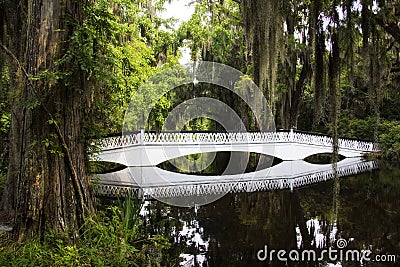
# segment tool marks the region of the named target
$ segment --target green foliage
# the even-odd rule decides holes
[[[81,238],[75,244],[71,245],[65,233],[49,232],[45,238],[45,242],[41,242],[34,238],[21,243],[13,242],[6,239],[5,235],[0,236],[0,266],[142,266],[146,265],[153,266],[160,266],[159,259],[161,258],[162,252],[170,246],[166,239],[158,235],[149,236],[144,233],[142,228],[143,218],[138,215],[142,205],[137,201],[130,199],[126,199],[121,209],[115,206],[109,207],[86,220],[85,224],[81,230]],[[152,251],[152,254],[148,254],[147,251]]]
[[[5,135],[8,132],[10,125],[11,114],[7,112],[5,112],[0,115],[0,132],[4,133]]]
[[[7,134],[10,126],[11,115],[8,98],[8,89],[10,85],[10,79],[7,66],[3,66],[3,67],[0,71],[1,71],[0,76],[0,134]]]
[[[386,131],[384,131],[380,136],[379,135],[381,148],[383,152],[383,156],[387,159],[392,160],[396,162],[400,162],[400,122],[389,122],[391,123],[386,123]]]
[[[62,157],[65,155],[61,146],[57,144],[56,139],[57,141],[58,137],[56,134],[52,133],[50,135],[51,139],[47,138],[41,141],[51,154],[56,154],[61,157]],[[37,144],[37,141],[30,145],[33,146]]]
[[[191,50],[191,56],[192,60],[205,60],[218,62],[230,65],[244,72],[247,70],[245,57],[246,51],[240,10],[240,6],[237,2],[229,0],[230,1],[201,1],[197,3],[194,13],[189,21],[182,23],[177,32],[177,39],[184,40]]]
[[[119,0],[115,1],[99,0],[85,6],[85,19],[81,25],[76,25],[77,29],[69,42],[69,49],[57,63],[58,66],[65,66],[66,71],[54,74],[57,80],[67,86],[74,86],[75,75],[81,75],[87,82],[86,88],[81,88],[83,96],[89,99],[89,103],[94,103],[85,110],[90,118],[85,126],[86,136],[93,137],[121,131],[125,111],[140,85],[155,73],[165,64],[172,64],[177,62],[177,47],[174,34],[162,29],[162,25],[169,29],[168,22],[156,17],[156,11],[160,9],[164,1],[137,1]]]
[[[188,45],[191,50],[191,60],[195,61],[202,58],[201,56],[199,59],[200,52],[204,52],[203,48],[208,41],[210,37],[211,27],[210,22],[210,18],[207,14],[207,7],[204,3],[196,5],[194,13],[188,22],[183,22],[178,31],[178,35],[181,40],[185,39],[188,41]]]
[[[376,125],[374,119],[370,117],[365,119],[361,119],[344,117],[340,119],[338,128],[339,132],[339,136],[343,138],[354,138],[360,140],[366,140],[373,141],[374,131]]]
[[[0,201],[4,185],[5,187],[7,169],[8,161],[8,156],[7,152],[8,150],[7,137],[9,133],[11,120],[11,111],[9,101],[9,96],[8,91],[10,86],[11,80],[9,74],[8,65],[4,62],[0,62]],[[4,60],[2,58],[3,54],[0,54],[0,60]]]
[[[363,119],[358,119],[354,118],[342,117],[339,123],[339,133],[340,137],[345,138],[354,138],[360,140],[364,140],[375,141],[379,142],[382,151],[382,155],[385,159],[397,161],[400,159],[400,121],[391,121],[382,119],[378,125],[374,118],[370,117]],[[374,138],[375,130],[377,135],[378,140],[373,140]]]
[[[134,94],[130,104],[130,108],[129,113],[126,114],[125,119],[125,125],[126,129],[140,129],[146,123],[148,123],[147,129],[151,129],[160,130],[168,114],[177,103],[180,103],[181,98],[176,96],[175,91],[167,91],[175,88],[179,85],[188,83],[189,79],[185,70],[185,69],[179,66],[164,69],[156,73],[149,81],[142,85],[136,94]],[[143,114],[148,114],[150,118],[148,122],[143,122]]]

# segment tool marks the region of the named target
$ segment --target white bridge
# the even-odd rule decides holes
[[[231,151],[254,152],[273,156],[284,160],[300,160],[312,155],[324,153],[332,153],[333,149],[333,141],[331,137],[290,131],[291,132],[230,132],[226,133],[204,132],[168,132],[154,133],[141,131],[140,133],[107,138],[99,140],[101,151],[97,156],[97,160],[119,163],[128,166],[155,166],[165,161],[187,155],[200,153],[224,151]],[[347,139],[339,139],[339,154],[345,157],[359,157],[366,153],[379,151],[379,146],[371,142],[360,141]]]
[[[168,203],[191,206],[195,203],[208,203],[229,192],[249,192],[279,189],[291,189],[337,177],[349,175],[371,170],[377,167],[375,162],[366,162],[360,157],[366,153],[379,151],[379,146],[371,142],[343,139],[339,140],[339,154],[347,158],[335,164],[311,164],[302,160],[314,154],[333,153],[333,139],[327,136],[293,132],[244,132],[224,133],[196,132],[176,133],[170,132],[152,133],[142,131],[134,134],[106,138],[99,141],[101,150],[96,159],[109,162],[119,163],[129,167],[112,173],[98,175],[93,179],[97,196],[123,196],[134,193],[149,198],[155,198],[159,200],[174,200]],[[281,158],[283,162],[271,167],[247,173],[213,176],[206,176],[178,173],[165,170],[155,167],[162,162],[187,155],[219,151],[232,151],[255,152]]]
[[[219,176],[203,176],[183,174],[163,170],[157,167],[131,167],[112,173],[96,175],[98,180],[94,179],[94,185],[96,189],[96,194],[100,196],[117,197],[132,195],[141,195],[146,198],[155,198],[160,200],[165,199],[190,197],[189,200],[193,197],[209,197],[222,194],[240,192],[250,192],[283,189],[292,189],[328,180],[337,177],[341,177],[370,171],[378,167],[377,162],[373,161],[365,161],[360,158],[347,158],[335,164],[312,164],[301,160],[293,161],[285,161],[269,168],[251,173]]]

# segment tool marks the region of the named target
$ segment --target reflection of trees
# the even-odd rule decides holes
[[[325,184],[320,184],[299,190],[300,202],[306,213],[312,215],[309,217],[318,217],[322,225],[324,225],[323,232],[327,241],[334,224],[337,223],[338,231],[337,235],[348,240],[355,238],[349,243],[348,248],[355,249],[371,248],[381,254],[398,254],[400,246],[399,242],[400,238],[398,225],[400,220],[399,193],[400,189],[399,170],[392,170],[384,169],[379,171],[375,171],[354,176],[340,179],[340,181],[335,179]]]
[[[385,169],[375,172],[363,174],[343,180],[341,184],[341,195],[340,197],[341,205],[339,213],[341,223],[340,228],[343,237],[347,238],[354,238],[354,240],[349,246],[359,249],[371,245],[373,250],[379,250],[381,254],[399,254],[400,248],[400,236],[399,232],[400,212],[400,201],[399,197],[400,187],[400,170],[392,170]]]
[[[175,243],[179,238],[179,232],[182,228],[183,224],[181,220],[178,219],[182,217],[182,212],[178,209],[170,207],[160,202],[156,201],[151,201],[148,206],[145,207],[146,213],[144,224],[144,231],[149,237],[156,236],[161,236],[167,239],[167,242],[171,245],[169,249],[165,249],[162,255],[162,266],[179,266],[180,259],[179,258],[180,253],[185,250],[185,246],[180,243]]]
[[[295,227],[299,226],[302,238],[302,248],[310,248],[313,236],[309,235],[306,225],[306,220],[317,217],[322,227],[320,232],[325,235],[328,247],[333,228],[337,222],[338,233],[345,239],[355,238],[349,245],[350,248],[359,249],[371,244],[374,249],[382,249],[381,253],[396,254],[399,249],[399,230],[398,225],[400,213],[398,194],[399,190],[400,180],[395,180],[399,175],[389,171],[379,171],[378,175],[369,173],[319,184],[290,192],[286,191],[264,192],[245,194],[229,195],[217,202],[201,208],[199,212],[199,222],[205,229],[205,235],[211,236],[209,259],[211,266],[240,266],[246,262],[249,266],[266,265],[256,260],[256,252],[267,244],[270,249],[291,248],[296,248],[296,238]]]
[[[340,197],[340,182],[337,171],[337,165],[336,161],[332,164],[334,165],[335,176],[333,180],[333,190],[332,188],[333,193],[332,206],[332,211],[333,215],[330,222],[328,222],[329,228],[328,226],[329,232],[328,230],[326,234],[327,246],[331,245],[329,242],[334,240],[330,240],[329,235],[332,230],[333,232],[333,227],[336,223],[336,225],[340,225],[339,210],[341,206]],[[334,155],[334,160],[337,160],[338,154]]]
[[[266,245],[271,249],[296,249],[296,234],[295,229],[298,224],[301,228],[306,240],[310,241],[306,228],[304,215],[296,192],[292,193],[288,191],[277,191],[275,192],[269,192],[229,195],[217,202],[201,208],[199,212],[199,222],[204,227],[206,235],[212,236],[211,237],[208,259],[211,266],[243,266],[244,263],[248,266],[265,266],[266,262],[261,262],[256,259],[256,253]]]
[[[295,228],[299,227],[302,238],[302,248],[307,249],[315,246],[315,242],[311,245],[314,238],[312,228],[310,236],[306,223],[309,219],[317,219],[321,226],[321,234],[325,235],[327,247],[331,245],[329,241],[333,228],[337,222],[338,231],[337,235],[348,240],[355,238],[347,246],[352,249],[361,249],[371,245],[374,250],[379,249],[381,254],[397,254],[400,248],[399,241],[400,201],[398,192],[400,191],[400,170],[385,170],[334,180],[295,190],[291,192],[286,190],[281,191],[229,194],[216,202],[200,207],[197,214],[191,209],[169,207],[159,202],[152,202],[150,208],[151,212],[147,224],[150,233],[164,235],[173,243],[167,255],[163,255],[167,266],[173,265],[179,262],[179,254],[183,253],[194,254],[200,254],[199,249],[195,247],[191,248],[187,244],[189,237],[179,236],[183,221],[189,225],[195,220],[203,229],[202,240],[210,240],[207,255],[208,266],[268,266],[268,262],[260,262],[255,258],[258,251],[268,244],[268,249],[293,249],[297,248]],[[318,266],[319,263],[292,262],[287,266]],[[271,266],[286,266],[285,263],[274,262]]]

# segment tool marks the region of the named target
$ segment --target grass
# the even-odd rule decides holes
[[[37,239],[33,238],[20,243],[12,241],[4,234],[0,234],[0,266],[159,266],[163,251],[170,246],[167,240],[161,236],[149,236],[143,232],[141,225],[143,220],[139,215],[140,206],[134,201],[128,199],[123,203],[122,207],[112,206],[108,207],[91,217],[86,219],[85,225],[82,227],[80,240],[74,244],[70,244],[64,233],[48,232],[43,243]]]

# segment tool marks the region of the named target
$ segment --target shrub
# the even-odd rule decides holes
[[[375,128],[377,131],[378,141],[380,144],[383,158],[387,160],[400,160],[400,122],[396,121],[389,121],[382,118],[378,126],[376,124],[376,120],[370,117],[365,119],[354,119],[346,117],[340,119],[339,128],[340,137],[345,138],[355,138],[361,140],[365,140],[374,141],[374,136]]]
[[[399,161],[400,159],[400,123],[395,122],[397,123],[392,123],[388,129],[380,135],[380,143],[383,155],[385,159],[393,160],[395,161]]]
[[[353,138],[361,140],[368,140],[373,141],[374,133],[374,129],[376,128],[376,124],[374,119],[372,118],[360,119],[344,117],[340,119],[339,125],[338,130],[339,128],[339,136],[343,138]]]
[[[141,266],[145,265],[152,266],[159,266],[161,257],[163,250],[168,248],[169,244],[166,239],[160,236],[153,236],[149,237],[142,232],[141,223],[142,217],[138,216],[140,208],[131,201],[129,200],[124,203],[124,209],[113,206],[107,208],[86,219],[85,225],[81,229],[81,237],[75,244],[71,244],[64,233],[49,232],[46,236],[44,243],[34,238],[25,241],[21,243],[13,242],[6,239],[5,234],[0,235],[0,266]],[[153,253],[148,254],[149,250]]]

